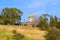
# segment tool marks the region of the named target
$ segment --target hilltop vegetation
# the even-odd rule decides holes
[[[22,12],[22,11],[16,8],[4,8],[4,10],[3,8],[1,12],[0,15],[1,13],[0,18],[0,39],[3,40],[60,40],[60,18],[59,18],[56,16],[51,15],[47,14],[43,14],[40,16],[39,17],[39,18],[35,20],[37,20],[36,25],[32,24],[31,25],[30,27],[25,24],[25,26],[21,26],[22,24],[20,20],[21,20]],[[34,20],[34,22],[35,22],[35,21]],[[16,25],[17,25],[17,26],[16,27]],[[19,25],[19,26],[18,27],[18,25]],[[44,31],[43,32],[43,30],[44,30]]]
[[[21,20],[21,17],[23,13],[20,9],[14,8],[4,8],[4,10],[3,8],[1,12],[0,15],[1,13],[0,18],[0,24],[3,25],[21,25],[23,23],[19,20]],[[51,15],[47,14],[42,14],[42,16],[41,14],[37,20],[36,18],[37,22],[36,20],[36,25],[30,24],[37,27],[38,27],[42,29],[46,29],[45,30],[50,27],[53,27],[60,28],[60,18],[59,18],[56,16]]]
[[[4,10],[3,8],[1,12],[0,15],[1,13],[0,18],[0,24],[5,25],[9,24],[10,25],[14,25],[18,22],[21,22],[18,20],[21,20],[22,11],[20,9],[14,8],[4,8]],[[17,22],[16,23],[16,21],[17,21]]]

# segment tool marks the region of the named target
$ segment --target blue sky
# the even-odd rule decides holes
[[[25,19],[27,22],[27,19],[31,11],[36,17],[37,17],[43,14],[47,14],[54,15],[55,17],[55,15],[59,17],[60,17],[60,0],[0,0],[0,12],[1,10],[2,9],[6,7],[12,8],[16,8],[20,9],[23,13],[22,17],[22,21]]]

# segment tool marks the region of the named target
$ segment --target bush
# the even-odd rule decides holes
[[[55,29],[51,29],[51,31],[50,29],[45,37],[46,37],[46,40],[60,40],[60,31]]]
[[[33,23],[32,25],[33,29],[35,25]]]
[[[19,33],[18,32],[17,34],[15,29],[13,32],[14,33],[13,38],[13,40],[22,40],[25,36]]]

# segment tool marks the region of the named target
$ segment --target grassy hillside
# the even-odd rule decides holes
[[[20,33],[24,35],[26,37],[22,40],[45,40],[44,36],[46,32],[46,31],[39,30],[38,28],[34,28],[27,26],[17,26],[11,25],[13,26],[6,25],[8,26],[4,25],[0,25],[0,39],[3,40],[9,40],[6,38],[10,38],[8,39],[13,40],[11,38],[13,34],[12,33],[13,30],[16,30],[18,34],[19,33]]]

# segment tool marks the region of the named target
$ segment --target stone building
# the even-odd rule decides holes
[[[36,23],[36,19],[34,15],[32,14],[34,13],[30,13],[30,15],[28,17],[28,25],[35,25]]]
[[[25,26],[29,26],[36,25],[36,19],[34,15],[32,14],[34,13],[30,13],[30,16],[29,14],[28,19],[26,23],[24,19],[24,22],[22,24]]]

